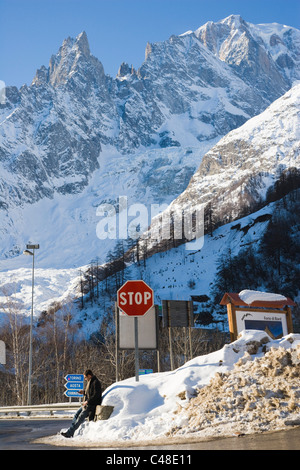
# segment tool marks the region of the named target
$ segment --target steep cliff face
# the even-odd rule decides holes
[[[300,169],[300,151],[299,147],[300,129],[300,84],[298,84],[273,103],[261,114],[253,118],[238,129],[232,131],[218,142],[203,158],[199,167],[193,176],[186,190],[172,203],[170,207],[194,207],[198,205],[210,203],[214,209],[214,215],[219,222],[225,223],[240,216],[254,205],[264,201],[268,189],[278,180],[281,173],[291,168]]]
[[[233,15],[217,23],[209,22],[194,32],[195,36],[212,52],[223,61],[227,63],[244,82],[250,85],[267,99],[276,99],[286,91],[295,80],[300,80],[299,63],[300,59],[299,50],[299,30],[278,24],[270,24],[254,25],[246,22],[238,15]]]
[[[19,90],[7,88],[7,101],[1,110],[3,114],[9,112],[1,122],[1,149],[2,175],[4,170],[10,174],[11,185],[8,186],[7,178],[2,179],[2,195],[5,201],[17,205],[36,201],[43,197],[52,197],[55,192],[66,194],[79,191],[87,185],[89,176],[99,165],[98,159],[101,149],[101,121],[92,105],[95,95],[106,91],[105,78],[102,65],[89,54],[86,36],[82,33],[75,41],[67,39],[56,56],[51,58],[49,68],[42,67],[37,73],[30,87],[24,86]],[[18,198],[13,197],[12,190],[20,194]],[[109,93],[105,92],[106,104],[109,99]]]

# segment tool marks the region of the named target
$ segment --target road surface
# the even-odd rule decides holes
[[[37,444],[33,442],[34,440],[45,436],[57,434],[61,429],[68,427],[69,420],[53,419],[0,419],[0,450],[49,450],[53,449],[57,450],[59,448],[43,444]],[[68,447],[63,447],[62,450],[68,450]]]
[[[179,445],[162,446],[132,447],[125,448],[128,450],[145,450],[149,451],[168,450],[176,451],[181,450],[189,451],[202,450],[300,450],[300,426],[283,431],[271,433],[247,435],[240,437],[232,437],[196,443],[183,443]],[[54,435],[60,432],[61,429],[68,427],[70,420],[52,419],[0,419],[0,450],[93,450],[89,447],[59,446],[55,446],[44,443],[36,443],[35,440],[42,437]],[[110,448],[109,451],[115,450]]]

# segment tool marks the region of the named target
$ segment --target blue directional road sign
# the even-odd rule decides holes
[[[139,369],[139,375],[143,375],[153,373],[153,369]]]
[[[77,391],[75,390],[66,390],[64,393],[65,396],[70,397],[74,397],[78,398],[84,396]]]
[[[67,389],[78,390],[83,390],[84,388],[84,383],[82,382],[68,382],[64,384]]]
[[[65,380],[69,382],[83,382],[84,380],[84,375],[82,374],[68,374],[65,376]]]
[[[70,397],[76,397],[78,398],[83,396],[83,394],[79,393],[79,390],[83,390],[84,388],[84,375],[82,374],[67,374],[65,377],[66,382],[64,386],[67,390],[64,393],[65,396]]]

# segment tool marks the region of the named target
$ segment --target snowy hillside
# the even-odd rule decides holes
[[[195,291],[208,292],[210,283],[215,272],[217,259],[228,244],[228,237],[232,238],[232,232],[229,225],[217,230],[213,239],[207,237],[201,252],[194,254],[187,252],[184,245],[164,254],[158,254],[147,260],[147,269],[134,265],[128,267],[125,273],[125,277],[142,278],[153,287],[155,295],[155,302],[159,303],[163,299],[175,296],[174,300],[188,298],[192,292],[188,286],[189,279],[196,279]],[[66,300],[80,294],[75,288],[79,283],[79,268],[85,269],[80,264],[78,268],[63,269],[59,268],[40,267],[39,252],[36,252],[35,283],[35,315],[48,308],[53,301]],[[8,297],[12,296],[21,309],[25,309],[29,316],[31,305],[31,292],[32,278],[31,259],[24,258],[27,266],[0,272],[1,297],[1,303],[7,303]],[[88,319],[83,325],[89,335],[95,328],[93,322],[90,326],[88,321],[92,319],[96,310],[100,317],[105,313],[97,306],[88,310]],[[76,314],[76,319],[80,320],[86,311]],[[236,245],[240,248],[240,240],[236,240]],[[247,217],[241,226],[248,224]],[[242,240],[244,235],[240,232]]]
[[[151,203],[182,210],[190,202],[195,205],[211,202],[216,220],[224,224],[249,211],[253,202],[262,201],[268,189],[286,168],[299,166],[299,84],[288,91],[299,74],[299,30],[279,25],[251,25],[235,15],[216,23],[209,23],[195,31],[172,37],[162,43],[147,44],[145,61],[137,71],[122,63],[116,79],[105,75],[101,62],[91,54],[86,34],[82,33],[75,39],[67,38],[56,55],[52,56],[48,67],[41,66],[30,87],[6,88],[6,103],[0,105],[0,241],[0,282],[3,300],[14,295],[20,307],[29,312],[31,295],[31,259],[22,255],[26,243],[40,243],[40,249],[36,253],[36,314],[40,312],[55,300],[73,296],[80,271],[93,260],[104,263],[110,249],[114,249],[117,239],[98,239],[97,228],[100,219],[98,208],[105,203],[113,205],[118,215],[120,197],[127,197],[128,205],[141,204],[148,210],[150,226]],[[196,288],[207,293],[215,273],[216,260],[235,232],[221,226],[212,238],[207,237],[202,251],[196,254],[198,270],[193,270],[190,261],[194,255],[182,246],[165,255],[158,255],[147,261],[149,268],[142,274],[155,285],[157,300],[172,296],[176,285],[176,295],[185,297],[192,294],[185,286],[196,277]],[[141,266],[131,266],[132,276],[141,275]],[[167,268],[157,261],[160,256],[168,257]],[[274,99],[279,97],[286,91],[285,95],[266,108]],[[260,62],[268,59],[263,69]],[[268,83],[273,83],[271,95]],[[181,264],[190,267],[183,271]],[[227,240],[221,247],[222,238]]]
[[[24,266],[24,259],[20,254],[28,240],[38,240],[41,248],[37,254],[39,267],[48,268],[71,268],[85,265],[98,256],[100,262],[104,262],[109,249],[113,247],[116,240],[99,240],[95,231],[100,218],[97,214],[97,208],[106,202],[115,205],[117,211],[120,196],[127,196],[128,206],[137,203],[144,204],[150,213],[151,203],[170,204],[177,195],[184,190],[204,154],[210,148],[211,143],[198,148],[179,149],[173,148],[145,150],[136,153],[129,158],[117,152],[111,147],[103,148],[101,159],[101,167],[91,175],[89,185],[77,194],[57,194],[52,198],[44,198],[31,204],[12,207],[7,213],[1,212],[3,223],[1,237],[2,257],[0,261],[1,270]]]
[[[183,194],[173,201],[170,207],[178,206],[180,210],[189,204],[193,206],[206,201],[217,201],[213,215],[225,213],[222,224],[230,214],[228,208],[230,201],[234,211],[232,218],[237,215],[244,203],[250,200],[263,201],[268,189],[279,178],[279,172],[292,167],[299,167],[299,107],[300,85],[297,85],[260,115],[250,120],[240,128],[222,139],[213,149],[206,153],[200,166]],[[28,213],[31,230],[43,248],[36,253],[36,313],[43,311],[52,301],[70,298],[78,295],[79,269],[84,269],[86,259],[99,259],[99,263],[104,262],[108,250],[116,240],[101,240],[95,235],[98,219],[96,210],[100,195],[97,185],[97,171],[93,183],[79,195],[60,196],[60,200],[44,200],[24,209],[19,221],[19,232],[23,233]],[[213,236],[206,235],[201,250],[196,245],[189,250],[183,245],[163,253],[158,253],[148,259],[144,268],[144,263],[130,265],[124,272],[125,279],[142,278],[151,285],[155,294],[155,302],[160,305],[163,299],[186,299],[195,294],[205,294],[209,296],[215,281],[218,263],[230,251],[232,258],[247,246],[258,247],[275,207],[271,204],[248,216],[220,227],[213,232]],[[0,283],[2,287],[4,303],[11,294],[29,314],[31,302],[31,260],[23,256],[1,261]],[[124,181],[125,161],[123,169],[119,166],[117,176],[111,159],[107,159],[107,172],[102,185],[102,196],[117,181],[123,191],[125,182],[131,189],[144,188],[141,179],[149,171],[148,158],[157,158],[157,150],[152,150],[135,157],[140,169]],[[81,321],[83,316],[87,319],[83,324],[88,337],[95,329],[95,316],[99,319],[106,313],[102,306],[111,302],[109,297],[100,305],[74,314],[74,319]],[[163,149],[160,154],[167,160],[172,158],[179,165],[183,160],[180,149]],[[146,204],[149,190],[139,199]],[[170,193],[166,196],[169,203],[173,200]],[[252,187],[246,184],[252,177]],[[225,320],[216,316],[215,320]],[[228,190],[228,198],[224,197]],[[40,229],[49,226],[47,230]]]
[[[267,191],[277,180],[282,172],[291,167],[300,168],[299,140],[300,136],[300,83],[283,96],[270,105],[264,112],[250,120],[238,129],[231,132],[218,142],[204,157],[198,169],[193,176],[187,188],[170,206],[170,211],[178,206],[181,208],[209,202],[213,208],[215,218],[223,223],[235,218],[245,210],[249,212],[252,206],[265,200]]]
[[[157,305],[161,305],[162,301],[167,299],[180,300],[190,299],[194,295],[207,295],[210,299],[209,304],[204,304],[204,310],[213,309],[213,316],[206,327],[228,331],[226,308],[218,306],[224,292],[220,292],[214,304],[216,277],[221,260],[226,261],[229,252],[232,259],[251,246],[255,253],[265,233],[272,215],[277,213],[276,202],[267,205],[262,209],[248,216],[220,227],[214,231],[213,235],[205,235],[201,250],[187,250],[185,245],[155,254],[144,262],[130,264],[123,272],[124,279],[142,279],[151,286],[154,292],[154,300]],[[84,301],[84,309],[81,308],[81,302],[73,303],[74,298],[80,298],[81,294],[79,289],[80,277],[79,269],[43,269],[36,266],[35,312],[36,316],[48,308],[54,301],[65,302],[73,317],[73,324],[80,322],[79,337],[89,338],[91,334],[100,329],[102,320],[107,314],[107,309],[116,299],[115,281],[113,276],[107,280],[99,283],[99,299],[89,303],[89,294]],[[31,292],[32,272],[31,266],[0,273],[0,282],[2,289],[0,300],[1,304],[6,304],[10,295],[21,311],[29,316],[31,305]],[[255,285],[249,287],[249,282],[241,284],[240,289],[249,288],[266,289],[267,276],[262,280],[257,276]],[[260,255],[257,254],[256,266],[259,266]],[[292,265],[296,271],[295,258]],[[195,308],[199,310],[199,305],[195,302]],[[271,277],[276,278],[274,272]],[[82,270],[89,268],[83,266]],[[111,285],[112,289],[106,289]]]
[[[291,334],[278,340],[273,340],[264,332],[244,330],[239,339],[215,352],[192,359],[177,370],[140,376],[140,381],[135,383],[135,377],[115,383],[104,391],[103,404],[114,406],[113,414],[108,420],[86,423],[79,428],[71,440],[58,435],[45,438],[42,441],[60,446],[67,445],[107,446],[112,445],[124,446],[179,443],[187,439],[200,440],[207,437],[232,436],[284,429],[292,422],[299,422],[299,361],[300,335]]]

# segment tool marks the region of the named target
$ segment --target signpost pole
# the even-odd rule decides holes
[[[191,321],[193,313],[193,303],[190,301],[187,302],[188,318],[188,323],[189,337],[190,355],[190,361],[193,357],[192,344],[192,340],[191,333],[192,335],[191,326]]]
[[[168,322],[169,338],[170,359],[171,364],[171,370],[174,370],[174,362],[173,355],[172,340],[171,325],[171,321],[170,304],[168,300],[167,302]]]
[[[116,332],[115,339],[115,352],[116,370],[116,382],[120,381],[119,380],[119,309],[116,302],[115,303],[115,328]]]
[[[139,358],[138,339],[138,317],[134,317],[135,338],[135,377],[137,383],[139,380]]]
[[[0,340],[0,364],[6,364],[6,347],[4,341]]]

